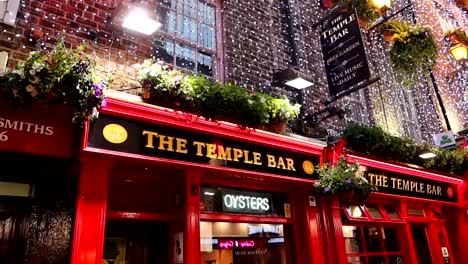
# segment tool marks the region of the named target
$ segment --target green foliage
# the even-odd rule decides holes
[[[319,180],[314,185],[319,192],[320,195],[338,195],[341,202],[346,205],[352,205],[350,204],[361,205],[365,203],[373,191],[377,191],[376,187],[369,183],[367,179],[360,175],[359,167],[359,163],[350,164],[342,157],[334,166],[327,163],[323,164],[322,166],[318,165],[317,170],[319,174]]]
[[[179,71],[173,69],[162,61],[154,60],[147,60],[141,64],[138,64],[133,67],[137,70],[137,78],[143,88],[144,93],[143,97],[147,102],[166,107],[202,116],[209,120],[219,120],[226,121],[238,124],[242,128],[248,127],[256,128],[280,121],[286,122],[295,118],[299,115],[300,105],[290,105],[288,98],[275,98],[271,96],[259,93],[250,93],[246,90],[236,85],[230,84],[224,85],[218,82],[213,82],[202,76],[186,75]]]
[[[369,1],[367,0],[335,0],[335,3],[339,4],[350,5],[350,4],[356,8],[356,11],[358,16],[362,21],[367,22],[372,22],[376,20],[381,14],[380,10]]]
[[[451,151],[443,149],[432,148],[415,144],[410,138],[401,138],[393,136],[385,132],[379,127],[374,128],[358,125],[352,125],[348,127],[344,136],[348,143],[346,147],[351,151],[394,161],[417,165],[428,169],[432,169],[454,174],[459,175],[463,175],[464,171],[468,169],[468,150],[461,150]],[[421,159],[418,155],[423,149],[429,149],[438,155],[436,158],[427,160]]]
[[[415,78],[417,73],[418,69],[422,68],[423,71],[427,71],[437,64],[438,50],[431,28],[423,26],[410,26],[406,21],[400,20],[392,20],[381,26],[381,31],[388,32],[393,34],[393,42],[390,51],[390,57],[395,70],[400,73],[407,75],[411,79]]]
[[[84,52],[85,46],[79,46],[73,49],[66,48],[62,43],[58,43],[56,49],[52,52],[32,52],[24,63],[20,64],[10,73],[6,74],[3,81],[8,82],[1,85],[7,87],[10,94],[16,102],[23,105],[34,101],[40,101],[50,103],[61,103],[71,105],[74,109],[75,114],[72,121],[83,124],[86,120],[96,118],[98,114],[98,109],[105,104],[105,90],[107,89],[109,80],[104,79],[95,74],[95,62],[88,56]]]

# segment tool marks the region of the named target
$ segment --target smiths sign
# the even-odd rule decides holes
[[[368,180],[378,188],[378,192],[413,197],[422,198],[440,201],[453,202],[457,202],[457,185],[414,177],[409,175],[391,173],[378,170],[369,169],[367,176]]]
[[[318,158],[300,153],[288,151],[221,137],[217,137],[207,134],[178,129],[161,125],[139,122],[105,115],[101,115],[99,119],[90,127],[88,147],[141,155],[208,165],[233,168],[309,179],[317,179],[314,166],[318,164]]]
[[[325,65],[327,79],[331,96],[339,96],[357,84],[370,78],[366,55],[364,48],[357,16],[354,10],[350,9],[344,9],[342,10],[337,10],[327,17],[322,26],[321,37],[321,44]]]

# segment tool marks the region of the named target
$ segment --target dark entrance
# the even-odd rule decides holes
[[[422,264],[431,264],[433,263],[429,246],[426,227],[424,225],[416,224],[411,224],[411,230],[419,263]]]
[[[165,264],[169,263],[169,224],[162,222],[122,220],[107,220],[106,227],[104,249],[103,255],[104,263],[113,264],[143,264],[150,263]]]

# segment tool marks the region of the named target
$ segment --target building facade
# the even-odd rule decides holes
[[[110,99],[99,120],[83,129],[74,128],[46,113],[37,117],[0,104],[0,135],[8,130],[9,140],[0,142],[1,166],[7,169],[0,176],[7,189],[19,188],[18,194],[1,194],[3,234],[0,260],[6,263],[107,263],[227,263],[463,263],[467,251],[463,239],[467,225],[465,181],[443,173],[424,171],[354,154],[349,156],[367,167],[370,179],[380,188],[365,207],[343,207],[334,199],[323,199],[316,195],[314,169],[325,157],[326,144],[310,137],[323,137],[322,128],[341,129],[350,123],[355,122],[378,126],[395,135],[411,138],[420,143],[431,140],[431,135],[450,128],[455,132],[462,130],[467,122],[466,62],[459,62],[450,57],[443,33],[455,27],[467,28],[466,10],[451,1],[395,1],[390,13],[413,3],[396,16],[432,26],[440,47],[439,63],[431,75],[420,74],[418,83],[409,88],[402,86],[403,77],[393,72],[389,63],[388,46],[378,32],[362,29],[362,36],[365,42],[371,75],[380,77],[380,81],[332,103],[346,112],[344,118],[330,117],[316,126],[307,127],[305,135],[278,135],[260,131],[248,133],[231,124],[216,125],[203,121],[189,122],[156,107],[137,102],[129,102],[127,95],[141,95],[141,88],[130,70],[132,65],[154,56],[184,71],[201,74],[224,83],[234,83],[250,91],[286,96],[295,101],[299,92],[271,86],[274,71],[292,66],[310,77],[314,85],[304,92],[303,113],[311,115],[323,109],[329,96],[320,44],[320,22],[327,14],[329,1],[166,0],[146,1],[162,24],[160,31],[150,37],[119,27],[118,13],[127,2],[113,0],[93,1],[10,1],[18,6],[15,21],[9,24],[5,15],[0,33],[0,50],[9,53],[7,68],[12,69],[34,50],[52,50],[58,39],[70,46],[86,42],[88,52],[95,57],[103,74],[114,74],[113,89],[126,99]],[[18,129],[21,122],[31,124],[27,129]]]

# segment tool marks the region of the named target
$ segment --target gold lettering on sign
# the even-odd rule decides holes
[[[212,159],[217,159],[261,166],[262,164],[263,166],[262,153],[238,148],[226,147],[221,145],[197,141],[192,141],[194,155],[201,157],[206,157]],[[145,139],[144,143],[146,148],[168,151],[184,154],[188,154],[190,150],[186,147],[189,144],[187,139],[164,135],[154,131],[144,130],[142,133]],[[266,155],[267,166],[269,167],[283,170],[296,171],[294,159],[280,156],[276,156],[271,154]],[[308,166],[314,166],[310,161]],[[47,129],[41,127],[37,130]],[[312,174],[313,171],[308,174]]]

